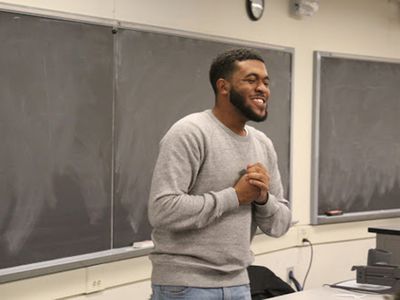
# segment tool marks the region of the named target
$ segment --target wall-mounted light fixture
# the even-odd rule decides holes
[[[319,9],[319,0],[291,0],[290,3],[290,8],[291,14],[298,17],[302,17],[304,16],[308,17],[314,15]]]

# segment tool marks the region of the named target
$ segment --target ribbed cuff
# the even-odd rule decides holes
[[[259,204],[255,203],[255,204],[257,211],[258,211],[267,217],[271,216],[272,215],[279,209],[279,205],[278,201],[274,195],[270,194],[269,195],[268,201],[264,204]]]
[[[225,212],[226,212],[230,211],[239,207],[239,203],[235,189],[232,186],[228,188],[217,192],[213,192],[211,193],[215,195],[214,196],[218,201],[220,212],[219,210],[219,215],[221,215]]]

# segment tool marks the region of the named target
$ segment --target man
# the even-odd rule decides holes
[[[152,299],[251,299],[248,275],[246,269],[253,261],[250,245],[257,226],[268,235],[277,237],[283,235],[290,227],[291,213],[283,196],[283,190],[277,163],[276,153],[270,140],[265,134],[245,124],[250,120],[258,122],[266,120],[268,114],[269,78],[263,59],[256,53],[247,49],[235,49],[221,54],[213,62],[210,69],[210,81],[215,94],[214,109],[188,115],[174,124],[160,142],[159,156],[154,170],[149,203],[149,220],[154,229],[152,235],[155,247],[150,257],[153,265],[152,276],[153,292]]]

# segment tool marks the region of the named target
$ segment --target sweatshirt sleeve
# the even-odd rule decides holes
[[[204,138],[201,131],[194,126],[181,126],[181,124],[175,124],[165,136],[160,143],[159,155],[154,169],[151,186],[148,213],[150,224],[156,228],[161,228],[173,231],[178,231],[202,228],[211,223],[221,216],[226,212],[237,208],[239,204],[236,193],[233,187],[229,187],[219,191],[212,191],[198,195],[194,195],[190,194],[190,190],[196,181],[197,175],[201,167],[205,152],[204,147]]]
[[[269,159],[268,170],[270,174],[270,185],[268,199],[267,203],[263,205],[253,204],[253,214],[255,223],[261,230],[261,231],[270,236],[277,237],[281,236],[287,232],[291,225],[292,215],[288,206],[288,202],[283,195],[283,190],[280,173],[278,168],[277,157],[276,153],[271,142],[269,146]]]

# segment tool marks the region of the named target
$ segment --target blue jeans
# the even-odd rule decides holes
[[[250,287],[249,285],[244,285],[228,287],[220,288],[202,288],[179,286],[174,286],[152,285],[152,289],[153,293],[151,299],[152,300],[173,300],[177,299],[188,300],[251,300]]]

